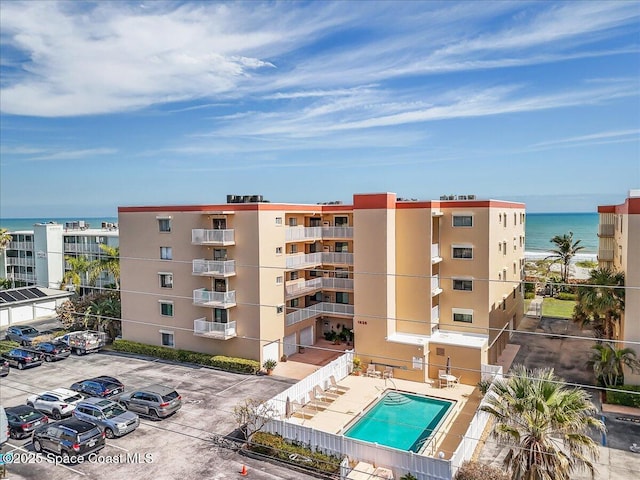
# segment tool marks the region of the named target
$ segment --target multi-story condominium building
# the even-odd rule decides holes
[[[48,288],[60,288],[65,271],[69,267],[64,257],[84,256],[90,261],[97,259],[102,252],[100,245],[118,246],[118,228],[116,224],[105,223],[99,228],[91,228],[83,220],[59,224],[54,222],[34,224],[34,230],[15,231],[11,232],[12,240],[6,250],[0,252],[0,277],[8,279],[18,286],[36,285]],[[102,287],[113,283],[113,278],[104,272],[94,283],[94,287]],[[86,276],[82,284],[88,287],[90,279]]]
[[[454,373],[462,374],[462,382],[474,384],[480,379],[480,364],[494,363],[522,315],[522,288],[525,208],[523,204],[461,196],[426,202],[398,200],[395,194],[354,194],[352,206],[335,202],[313,205],[278,204],[261,201],[261,197],[228,197],[228,203],[216,205],[119,207],[123,338],[139,342],[264,361],[297,352],[299,346],[311,346],[328,331],[353,330],[356,354],[364,361],[394,367],[396,377],[423,381],[436,377],[448,360]]]
[[[599,240],[598,261],[600,267],[625,273],[625,311],[620,322],[620,329],[617,333],[617,338],[625,342],[624,347],[635,349],[640,359],[640,322],[637,317],[640,309],[640,189],[630,190],[628,197],[623,204],[598,206],[599,228],[598,232]],[[640,374],[626,371],[625,376],[625,383],[639,385],[640,381]]]

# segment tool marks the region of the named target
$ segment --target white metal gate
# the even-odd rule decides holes
[[[275,341],[270,343],[263,346],[263,355],[262,362],[271,359],[276,361],[276,362],[280,360],[279,353],[279,342]]]
[[[303,345],[314,345],[313,326],[308,326],[310,327],[305,328],[300,331],[300,344]]]
[[[284,344],[283,346],[284,354],[288,356],[292,355],[296,353],[297,353],[296,337],[295,333],[288,336],[284,337]]]

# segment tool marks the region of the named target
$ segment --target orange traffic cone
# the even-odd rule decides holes
[[[240,475],[245,476],[246,476],[248,472],[246,466],[244,465],[242,465],[242,469],[241,470]]]

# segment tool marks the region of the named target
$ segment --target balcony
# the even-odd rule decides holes
[[[439,305],[435,305],[437,306],[432,307],[431,312],[431,322],[432,324],[436,324],[439,323],[439,314],[440,316],[439,309]]]
[[[615,233],[615,225],[613,224],[599,224],[598,229],[598,236],[601,237],[613,237]]]
[[[35,259],[32,257],[6,257],[6,266],[16,266],[35,267]]]
[[[439,277],[440,276],[436,275],[431,277],[431,293],[432,297],[437,295],[441,293],[443,291],[440,285]]]
[[[339,304],[324,302],[322,302],[306,308],[295,311],[286,315],[286,326],[290,326],[308,319],[320,316],[329,315],[334,316],[353,317],[354,313],[354,306],[347,304]]]
[[[16,250],[28,250],[33,251],[34,247],[34,243],[33,242],[23,241],[11,241],[8,246],[7,249]]]
[[[354,262],[353,257],[354,253],[336,252],[322,252],[322,264],[334,264],[349,265],[353,265]]]
[[[442,257],[440,255],[440,250],[439,243],[437,243],[431,245],[431,263],[434,264],[438,263],[442,261]]]
[[[216,292],[205,289],[198,289],[193,291],[193,304],[197,306],[216,308],[228,308],[236,306],[236,298],[235,291],[221,292]]]
[[[64,253],[74,253],[97,254],[102,253],[102,249],[100,248],[100,244],[96,243],[64,243],[63,245]]]
[[[234,229],[192,229],[192,244],[199,245],[224,246],[235,245],[234,233]]]
[[[192,260],[192,271],[193,275],[220,277],[228,277],[236,275],[235,266],[235,260],[222,261],[199,259]]]
[[[226,323],[207,321],[205,317],[200,319],[194,320],[194,328],[193,335],[217,339],[226,340],[237,336],[236,326],[236,322],[234,321]]]
[[[313,253],[311,254],[292,254],[286,256],[286,269],[302,269],[304,268],[318,266],[322,264],[322,253]]]
[[[601,261],[613,261],[614,259],[614,250],[608,249],[599,249],[598,254],[598,260]]]
[[[285,232],[285,242],[306,241],[314,241],[324,239],[349,239],[353,238],[353,227],[344,227],[340,226],[332,227],[327,226],[321,227],[288,227]]]
[[[353,291],[353,279],[341,278],[326,278],[317,278],[303,282],[290,283],[285,288],[285,298],[288,299],[297,297],[315,292],[321,290]]]

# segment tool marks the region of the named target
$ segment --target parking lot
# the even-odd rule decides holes
[[[8,465],[8,479],[38,479],[61,480],[86,478],[97,479],[129,478],[154,479],[225,479],[244,478],[239,474],[245,465],[250,479],[296,479],[315,478],[266,462],[260,461],[216,447],[211,440],[213,434],[229,434],[237,427],[232,414],[235,405],[247,398],[267,399],[287,388],[296,381],[274,376],[249,376],[107,352],[102,352],[80,357],[73,355],[67,359],[20,371],[12,369],[8,377],[0,379],[0,403],[6,407],[25,403],[27,396],[60,387],[68,388],[75,381],[102,375],[114,376],[125,384],[125,391],[155,383],[174,387],[182,395],[183,407],[174,415],[159,421],[141,417],[141,427],[124,437],[108,440],[96,461],[79,464],[56,465],[47,461],[45,456],[34,454],[30,439],[20,440],[11,439],[3,448],[3,452],[22,453],[32,463]]]

